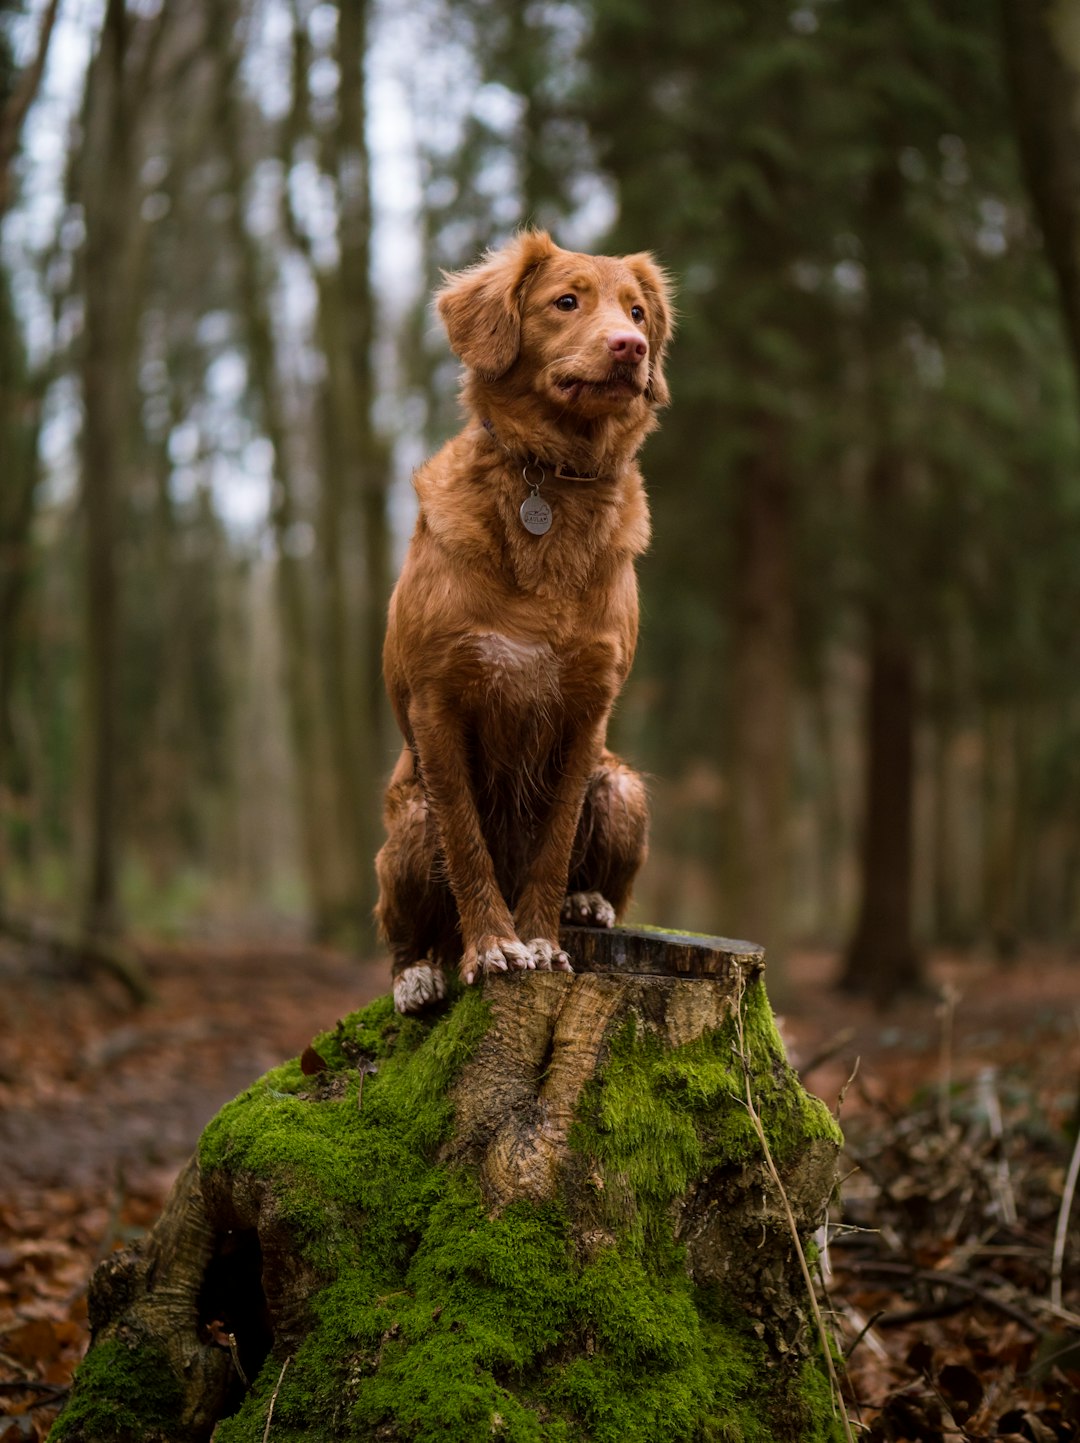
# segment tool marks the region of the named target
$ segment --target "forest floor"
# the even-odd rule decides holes
[[[971,957],[936,955],[928,994],[883,1013],[832,989],[838,959],[822,951],[793,957],[781,1017],[790,1055],[811,1089],[840,1112],[848,1139],[844,1201],[823,1260],[828,1299],[848,1365],[849,1411],[873,1440],[1018,1439],[1054,1443],[1080,1438],[1080,1244],[1073,1236],[1066,1251],[1061,1302],[1050,1304],[1053,1240],[1064,1189],[1080,1081],[1080,958],[1032,951],[1008,969]],[[133,1012],[112,985],[78,986],[44,961],[0,944],[0,1443],[42,1439],[87,1343],[86,1284],[96,1261],[147,1230],[209,1117],[253,1079],[389,986],[386,963],[359,964],[342,954],[298,946],[152,946],[143,952],[158,1001]]]

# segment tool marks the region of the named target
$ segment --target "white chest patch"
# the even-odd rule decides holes
[[[546,643],[523,642],[496,632],[476,633],[474,640],[475,648],[487,668],[505,672],[534,672],[548,669],[553,659],[552,648]]]
[[[552,647],[545,642],[525,642],[494,631],[473,634],[472,645],[481,667],[484,688],[488,695],[498,694],[505,703],[517,706],[545,705],[558,687],[558,665]]]

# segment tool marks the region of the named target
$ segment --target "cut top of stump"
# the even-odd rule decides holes
[[[561,928],[560,939],[577,972],[631,974],[662,977],[734,979],[739,973],[746,984],[758,977],[765,968],[765,952],[760,945],[748,941],[648,927],[635,928],[617,927],[608,929],[573,926]]]

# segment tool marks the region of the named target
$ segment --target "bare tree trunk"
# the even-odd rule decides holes
[[[842,984],[847,991],[866,993],[884,1001],[921,982],[921,969],[912,934],[912,811],[914,772],[914,667],[910,649],[903,640],[877,626],[871,645],[867,735],[868,757],[862,867],[863,891],[858,923],[847,953]]]
[[[338,412],[327,395],[321,411],[325,418],[321,448],[323,455],[318,504],[318,548],[320,560],[321,635],[327,724],[334,775],[334,796],[344,875],[349,885],[341,916],[355,946],[369,943],[374,899],[368,878],[377,846],[372,804],[380,768],[374,764],[369,708],[357,683],[365,668],[365,659],[356,660],[367,638],[357,636],[350,605],[349,574],[358,570],[360,530],[356,490],[348,484],[356,477],[338,425]],[[330,386],[345,378],[340,369],[340,316],[334,325],[328,320],[333,309],[325,303],[324,286],[320,284],[319,337],[331,373]]]
[[[932,934],[937,944],[958,942],[960,933],[957,907],[958,897],[956,871],[955,820],[953,802],[954,789],[952,771],[953,735],[952,717],[948,705],[941,705],[930,731],[929,741],[931,753],[931,795],[932,873],[930,878]]]
[[[999,706],[988,709],[985,725],[984,803],[987,820],[984,860],[983,911],[986,917],[994,950],[1003,960],[1015,956],[1019,933],[1018,903],[1019,821],[1020,779],[1016,739],[1018,721],[1014,713]]]
[[[389,458],[373,424],[375,301],[371,278],[372,218],[366,120],[367,3],[342,8],[337,31],[338,90],[336,123],[324,140],[322,161],[337,198],[339,256],[335,267],[320,263],[307,237],[302,218],[288,208],[291,238],[305,253],[318,293],[317,331],[328,370],[323,392],[318,541],[322,568],[320,587],[326,711],[335,778],[334,797],[348,891],[342,918],[363,945],[373,941],[374,857],[382,831],[378,799],[387,763],[386,706],[381,680],[381,654],[390,581],[386,496]],[[294,144],[311,132],[310,101],[305,87],[309,47],[302,19],[294,13],[293,110],[285,130],[284,162],[292,164]]]
[[[325,1443],[451,1437],[463,1443],[619,1434],[628,1443],[669,1443],[692,1437],[768,1436],[777,1443],[821,1443],[841,1437],[795,1246],[820,1221],[834,1184],[839,1134],[827,1108],[804,1093],[785,1061],[761,982],[761,950],[717,939],[574,930],[566,939],[585,971],[488,979],[438,1016],[403,1023],[382,998],[237,1098],[210,1126],[144,1247],[106,1260],[90,1287],[93,1345],[53,1434],[54,1443],[115,1443],[115,1411],[143,1443],[228,1443],[276,1435]]]
[[[0,914],[4,904],[4,879],[9,841],[6,811],[9,796],[25,794],[24,781],[14,775],[15,730],[12,712],[18,645],[18,626],[29,584],[31,535],[38,470],[36,457],[42,386],[26,375],[22,346],[8,292],[6,275],[0,275],[0,455],[3,459],[3,484],[0,488]],[[14,78],[6,104],[0,110],[0,221],[11,205],[15,192],[13,171],[25,120],[40,85],[58,9],[58,0],[50,0],[41,19],[37,46],[32,60]]]
[[[778,423],[762,417],[755,428],[756,446],[740,481],[736,505],[734,555],[739,559],[732,614],[731,739],[731,820],[728,907],[736,932],[762,938],[772,960],[775,993],[781,992],[787,917],[788,848],[787,833],[790,801],[794,622],[791,544],[791,487]]]
[[[1065,324],[1080,379],[1080,16],[1070,0],[1003,0],[1004,46],[1017,128],[1028,186],[1060,290]]]
[[[846,991],[869,994],[883,1003],[922,984],[922,965],[913,934],[913,865],[916,704],[916,665],[911,643],[894,614],[897,598],[882,594],[885,578],[879,577],[878,592],[869,602],[870,641],[864,822],[861,858],[862,897],[857,925],[847,952],[841,984]],[[903,459],[886,448],[879,453],[870,476],[868,502],[877,554],[882,555],[895,529],[904,489]]]
[[[1065,327],[1073,357],[1075,378],[1080,384],[1080,12],[1071,0],[1002,0],[1004,43],[1014,112],[1027,184],[1060,292]],[[1002,878],[1003,857],[1012,851],[1015,865],[1029,862],[1027,759],[1022,743],[1023,716],[1017,717],[1016,804],[1011,826],[1004,829],[1011,842],[1003,843],[1001,822],[988,866],[991,884],[1001,890],[991,893],[996,946],[1004,957],[1015,953],[1018,903],[1016,877]]]
[[[367,133],[367,97],[365,71],[369,6],[366,0],[341,9],[338,35],[339,119],[334,158],[339,202],[341,257],[340,265],[341,315],[344,329],[345,393],[339,388],[338,421],[350,452],[347,474],[355,481],[363,555],[362,582],[359,592],[359,629],[351,663],[345,656],[340,662],[360,702],[351,719],[354,732],[348,741],[359,776],[353,780],[356,835],[360,866],[356,881],[360,912],[369,932],[375,897],[373,858],[381,831],[379,783],[387,761],[387,712],[382,684],[381,661],[387,602],[391,586],[389,530],[386,509],[389,455],[374,425],[376,306],[371,270],[372,202]]]
[[[9,804],[27,801],[26,762],[18,757],[14,716],[14,688],[19,669],[20,623],[31,578],[32,529],[38,473],[37,450],[41,405],[41,385],[27,377],[15,320],[6,289],[6,277],[0,273],[0,452],[5,458],[4,480],[0,490],[0,912],[4,901],[4,875],[10,838],[7,813]]]
[[[262,425],[274,451],[274,490],[270,518],[276,545],[276,573],[289,725],[296,779],[304,867],[316,935],[329,938],[338,930],[342,901],[334,833],[322,804],[322,749],[316,699],[320,690],[320,677],[314,661],[313,632],[301,559],[296,553],[296,488],[285,420],[286,406],[278,381],[272,324],[260,270],[259,249],[244,220],[243,202],[247,176],[241,152],[241,118],[234,96],[237,57],[234,52],[222,69],[219,101],[220,128],[234,203],[232,221],[242,315],[253,384],[260,401]]]
[[[88,936],[113,936],[121,929],[118,877],[121,830],[118,802],[120,607],[119,548],[125,476],[133,418],[136,327],[143,272],[143,239],[139,208],[137,123],[142,87],[152,60],[153,44],[144,30],[148,47],[138,72],[131,65],[132,42],[137,22],[126,14],[123,0],[109,0],[98,49],[88,72],[84,138],[79,177],[86,228],[84,258],[85,331],[81,360],[84,415],[82,438],[82,500],[86,545],[86,584],[84,706],[87,808],[85,886],[81,919]],[[163,11],[154,33],[160,35]]]
[[[819,804],[819,846],[822,852],[820,867],[822,893],[817,904],[819,928],[826,939],[833,939],[850,911],[849,882],[852,834],[847,779],[851,742],[837,718],[836,693],[842,685],[838,675],[842,654],[839,650],[832,656],[827,650],[814,681],[809,699],[821,774],[821,798]]]
[[[50,0],[41,18],[37,44],[33,58],[17,77],[6,105],[0,111],[0,220],[10,207],[14,194],[13,170],[24,122],[38,90],[46,65],[50,43],[59,7],[59,0]]]

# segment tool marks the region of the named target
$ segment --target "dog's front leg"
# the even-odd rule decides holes
[[[515,912],[519,936],[526,940],[538,968],[572,971],[570,959],[559,946],[559,924],[567,887],[572,849],[589,779],[601,752],[606,725],[606,716],[600,720],[583,726],[566,740],[559,777],[552,803],[540,832]]]
[[[463,981],[471,984],[481,973],[535,967],[533,952],[518,939],[508,907],[498,885],[492,860],[483,834],[472,789],[463,721],[451,705],[436,706],[415,702],[409,708],[409,723],[418,759],[422,785],[439,831],[452,891],[458,908],[464,949],[460,965]]]

